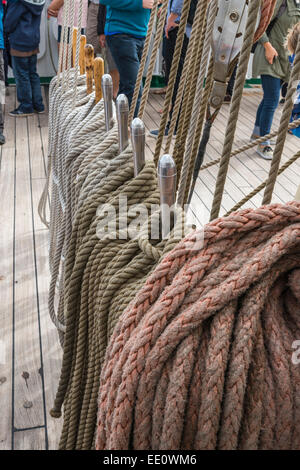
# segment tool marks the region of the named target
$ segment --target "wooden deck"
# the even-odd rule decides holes
[[[47,115],[14,120],[6,115],[5,133],[8,141],[1,149],[0,164],[0,306],[0,398],[1,408],[0,431],[0,449],[55,449],[58,443],[61,421],[52,419],[49,414],[59,376],[61,352],[56,331],[48,317],[47,306],[47,294],[49,282],[48,257],[48,240],[47,231],[40,221],[37,211],[38,202],[45,180],[47,145]],[[266,178],[270,164],[255,154],[255,150],[251,150],[232,159],[222,205],[222,213],[227,211],[248,192]],[[192,210],[199,226],[208,221],[217,171],[217,166],[201,172],[193,200]],[[252,129],[255,113],[261,94],[259,90],[245,92],[237,131],[236,146],[247,142]],[[278,178],[273,201],[284,202],[293,199],[300,181],[300,163],[299,161]],[[229,107],[224,106],[214,127],[206,156],[207,160],[220,156]],[[162,107],[164,97],[151,94],[144,121],[148,129],[157,128],[160,116],[158,112]],[[283,160],[288,158],[298,150],[300,142],[296,137],[288,136]],[[15,88],[11,88],[7,98],[6,111],[15,107]],[[258,194],[247,206],[254,207],[261,205],[262,195]],[[147,138],[147,154],[154,150],[155,140]],[[278,126],[281,110],[275,115],[274,128]]]

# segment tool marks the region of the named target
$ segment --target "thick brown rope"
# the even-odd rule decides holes
[[[296,377],[296,367],[291,364],[292,353],[290,342],[296,339],[300,326],[299,315],[290,315],[288,311],[300,311],[299,283],[300,279],[300,203],[293,202],[288,204],[265,206],[256,210],[246,209],[226,217],[215,220],[205,227],[202,242],[197,246],[196,234],[189,236],[164,258],[122,316],[115,329],[109,344],[101,377],[97,439],[97,449],[118,450],[137,449],[286,449],[299,448],[299,439],[295,437],[296,423],[294,413],[299,414],[299,402],[296,389],[292,384],[292,377]]]

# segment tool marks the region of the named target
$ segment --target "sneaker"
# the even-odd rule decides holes
[[[0,133],[0,145],[4,145],[6,141],[5,137],[1,131]]]
[[[266,160],[272,160],[273,156],[273,149],[269,146],[258,145],[256,152],[263,158]]]
[[[33,114],[33,112],[29,113],[26,113],[20,110],[20,109],[16,109],[10,112],[9,113],[10,116],[15,117],[23,117],[32,116]]]
[[[254,134],[252,134],[250,138],[250,142],[252,142],[260,138],[261,136]],[[272,140],[270,141],[270,145],[276,145],[276,141]]]
[[[40,110],[34,109],[34,112],[38,114],[44,114],[45,113],[45,109]]]
[[[155,138],[157,138],[159,133],[159,132],[158,128],[157,130],[153,130],[149,132],[149,136]],[[164,134],[165,137],[168,136],[169,129],[167,128],[166,127]],[[173,136],[176,136],[175,130]]]

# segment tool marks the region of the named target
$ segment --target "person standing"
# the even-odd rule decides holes
[[[103,52],[100,43],[98,39],[97,29],[98,23],[98,17],[100,2],[100,0],[90,0],[88,5],[87,22],[86,33],[87,39],[87,43],[92,45],[94,48],[94,52],[95,56],[102,55]]]
[[[272,20],[268,29],[259,40],[255,51],[253,63],[253,77],[261,77],[263,92],[263,98],[257,110],[255,125],[251,139],[255,139],[270,133],[273,119],[275,111],[279,103],[281,86],[282,81],[288,82],[290,73],[290,67],[288,53],[284,45],[289,28],[293,27],[300,19],[300,2],[297,0],[277,0]],[[257,153],[263,158],[269,160],[273,159],[273,150],[268,140],[257,146]]]
[[[118,94],[119,86],[119,79],[120,79],[118,70],[109,48],[106,45],[105,29],[106,17],[106,7],[100,4],[99,6],[98,15],[97,32],[99,43],[101,47],[105,60],[105,64],[107,67],[108,71],[112,78],[113,84],[113,98],[116,99]]]
[[[177,40],[178,31],[184,0],[169,0],[167,18],[165,29],[164,57],[165,61],[165,73],[166,83],[168,83]],[[166,126],[165,133],[166,137],[168,134],[176,99],[177,93],[181,77],[190,37],[194,17],[197,6],[198,0],[192,0],[191,3],[182,47],[172,98],[172,102],[169,116],[169,120]],[[157,138],[159,131],[160,130],[156,129],[150,131],[149,135],[152,137]],[[178,119],[177,121],[174,132],[176,134]]]
[[[3,107],[5,99],[5,84],[4,61],[4,54],[3,56],[4,48],[4,42],[3,23],[3,19],[4,7],[2,1],[0,4],[0,88],[1,86],[0,93],[0,145],[3,145],[5,142],[5,138],[3,134],[4,128],[4,124]]]
[[[69,8],[68,16],[66,19],[66,24],[68,25],[68,29],[66,41],[69,45],[70,40],[70,36],[73,30],[73,27],[78,27],[79,13],[79,9],[81,5],[82,11],[81,30],[81,34],[84,34],[87,23],[88,0],[74,0],[74,20],[71,25],[71,12]],[[49,6],[47,11],[48,17],[53,17],[57,18],[58,28],[58,48],[63,40],[62,35],[63,20],[64,12],[64,0],[52,0]]]
[[[9,36],[10,48],[10,52],[12,59],[12,64],[17,90],[17,96],[19,104],[18,108],[10,112],[9,115],[15,117],[20,117],[32,115],[34,111],[40,113],[44,113],[44,106],[41,91],[40,78],[37,72],[37,55],[39,51],[41,14],[46,0],[8,0],[8,7],[5,19],[4,27]]]
[[[130,106],[133,96],[134,90],[143,50],[145,38],[147,34],[150,12],[154,4],[154,0],[102,0],[99,2],[107,7],[107,12],[105,28],[106,43],[109,48],[118,69],[120,77],[119,94],[126,94]],[[142,90],[140,89],[137,105],[135,111],[135,117],[138,111]]]

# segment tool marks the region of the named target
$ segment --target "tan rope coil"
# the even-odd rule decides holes
[[[151,206],[159,204],[159,195],[157,190],[156,171],[153,164],[149,162],[138,176],[133,179],[133,165],[127,161],[133,157],[129,149],[112,161],[116,171],[109,173],[107,178],[102,179],[101,184],[91,190],[87,198],[83,198],[83,203],[76,217],[65,265],[65,282],[64,286],[66,329],[61,379],[52,416],[58,416],[64,400],[64,425],[61,439],[60,448],[80,448],[87,449],[92,447],[96,420],[96,403],[99,384],[100,367],[103,361],[107,342],[119,316],[143,281],[145,277],[166,251],[170,250],[181,237],[152,244],[145,240],[141,245],[141,239],[136,240],[120,239],[119,231],[115,240],[97,238],[97,227],[101,221],[101,217],[96,215],[97,208],[104,203],[113,205],[118,213],[119,197],[127,197],[128,212],[138,204],[144,203],[150,212]]]

